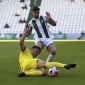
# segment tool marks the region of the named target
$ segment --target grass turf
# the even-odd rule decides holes
[[[80,85],[85,85],[85,65],[84,67],[85,63],[85,42],[56,42],[55,44],[57,51],[57,53],[53,61],[57,61],[63,63],[70,63],[75,62],[77,65],[78,66],[74,69],[67,70],[63,68],[59,68],[60,71],[58,77],[50,77],[47,75],[48,76],[28,77],[23,77],[21,78],[17,77],[19,70],[20,72],[19,62],[18,64],[19,48],[19,43],[17,42],[12,43],[14,42],[12,42],[8,43],[10,42],[5,43],[1,42],[0,45],[0,85],[78,85],[82,84]],[[39,58],[45,60],[47,59],[47,57],[49,54],[45,48],[42,51],[42,52]],[[32,48],[30,47],[34,45],[34,43],[31,43],[27,42],[25,43],[28,48]]]

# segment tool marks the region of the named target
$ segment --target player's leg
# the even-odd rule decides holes
[[[18,77],[22,77],[26,75],[31,75],[29,76],[38,75],[45,75],[46,73],[46,71],[44,70],[40,70],[42,71],[38,70],[38,68],[37,61],[38,63],[39,59],[28,59],[23,62],[21,72],[19,72]],[[37,69],[35,71],[32,69]],[[41,63],[43,63],[42,61]]]
[[[75,68],[76,66],[77,65],[73,63],[69,64],[65,64],[57,62],[48,62],[45,64],[47,65],[45,66],[49,68],[53,66],[58,67],[67,68],[65,69]]]
[[[46,62],[42,60],[38,60],[37,63],[37,68],[47,68],[45,67],[49,68],[53,66],[59,67],[63,67],[68,64],[64,64],[57,62]]]
[[[47,49],[50,53],[46,61],[47,62],[48,62],[52,61],[56,53],[56,49],[54,44],[52,40],[48,40],[46,44]]]
[[[30,71],[27,70],[24,72],[26,76],[45,76],[46,74],[46,70],[42,70],[34,69]]]
[[[45,76],[46,74],[46,70],[43,70],[34,69],[30,70],[26,70],[23,72],[19,72],[18,77],[29,76]]]
[[[35,45],[40,47],[42,50],[44,46],[42,41],[38,41]]]
[[[43,42],[38,39],[35,40],[35,45],[40,47],[42,50],[44,47],[44,46]],[[40,55],[36,56],[36,58],[40,57],[38,56]]]
[[[46,64],[46,62],[42,60],[38,60],[37,63],[37,68],[49,68],[53,66],[61,68],[65,68],[68,69],[76,67],[76,64],[72,63],[73,64],[65,64],[57,62],[47,62]]]
[[[69,69],[71,68],[75,68],[76,66],[76,64],[71,63],[73,64],[65,64],[57,62],[48,62],[46,63],[45,61],[41,60],[37,60],[36,65],[37,66],[33,66],[38,69],[39,68],[49,68],[53,66],[58,67]],[[21,77],[25,75],[45,75],[45,70],[41,70],[41,71],[42,72],[38,71],[34,72],[36,71],[32,72],[27,71],[27,69],[23,72],[19,72],[18,77]]]

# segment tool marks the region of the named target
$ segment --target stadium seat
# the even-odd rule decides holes
[[[45,13],[46,11],[50,12],[51,15],[56,22],[57,20],[57,26],[55,27],[50,26],[49,28],[52,33],[59,33],[57,32],[62,31],[62,33],[68,33],[72,34],[75,33],[79,33],[80,35],[81,31],[85,31],[85,2],[82,1],[84,0],[74,0],[76,1],[72,3],[71,0],[52,0],[54,1],[50,0],[42,0],[40,8],[40,15],[46,15]],[[24,6],[25,3],[20,3],[19,0],[2,0],[4,1],[0,3],[0,34],[3,33],[22,33],[24,28],[25,24],[18,23],[20,22],[18,21],[22,18],[23,19],[25,18],[26,20],[30,11],[30,5],[29,7],[30,1],[31,0],[26,1],[26,3],[28,7],[28,9],[26,10],[24,10],[20,7]],[[4,29],[4,27],[5,23],[9,23],[10,27],[10,29]],[[18,12],[20,13],[20,16],[19,17],[15,16],[15,13]],[[34,31],[34,29],[32,33],[36,32]]]

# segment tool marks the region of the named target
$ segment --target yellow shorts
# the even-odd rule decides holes
[[[24,71],[33,69],[37,68],[37,61],[41,59],[27,59],[25,60],[21,63],[21,69],[24,73]]]

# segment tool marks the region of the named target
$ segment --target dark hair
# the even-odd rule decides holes
[[[33,7],[32,11],[39,11],[41,9],[38,7]]]
[[[34,46],[31,48],[37,48],[41,53],[41,48],[38,46]]]

